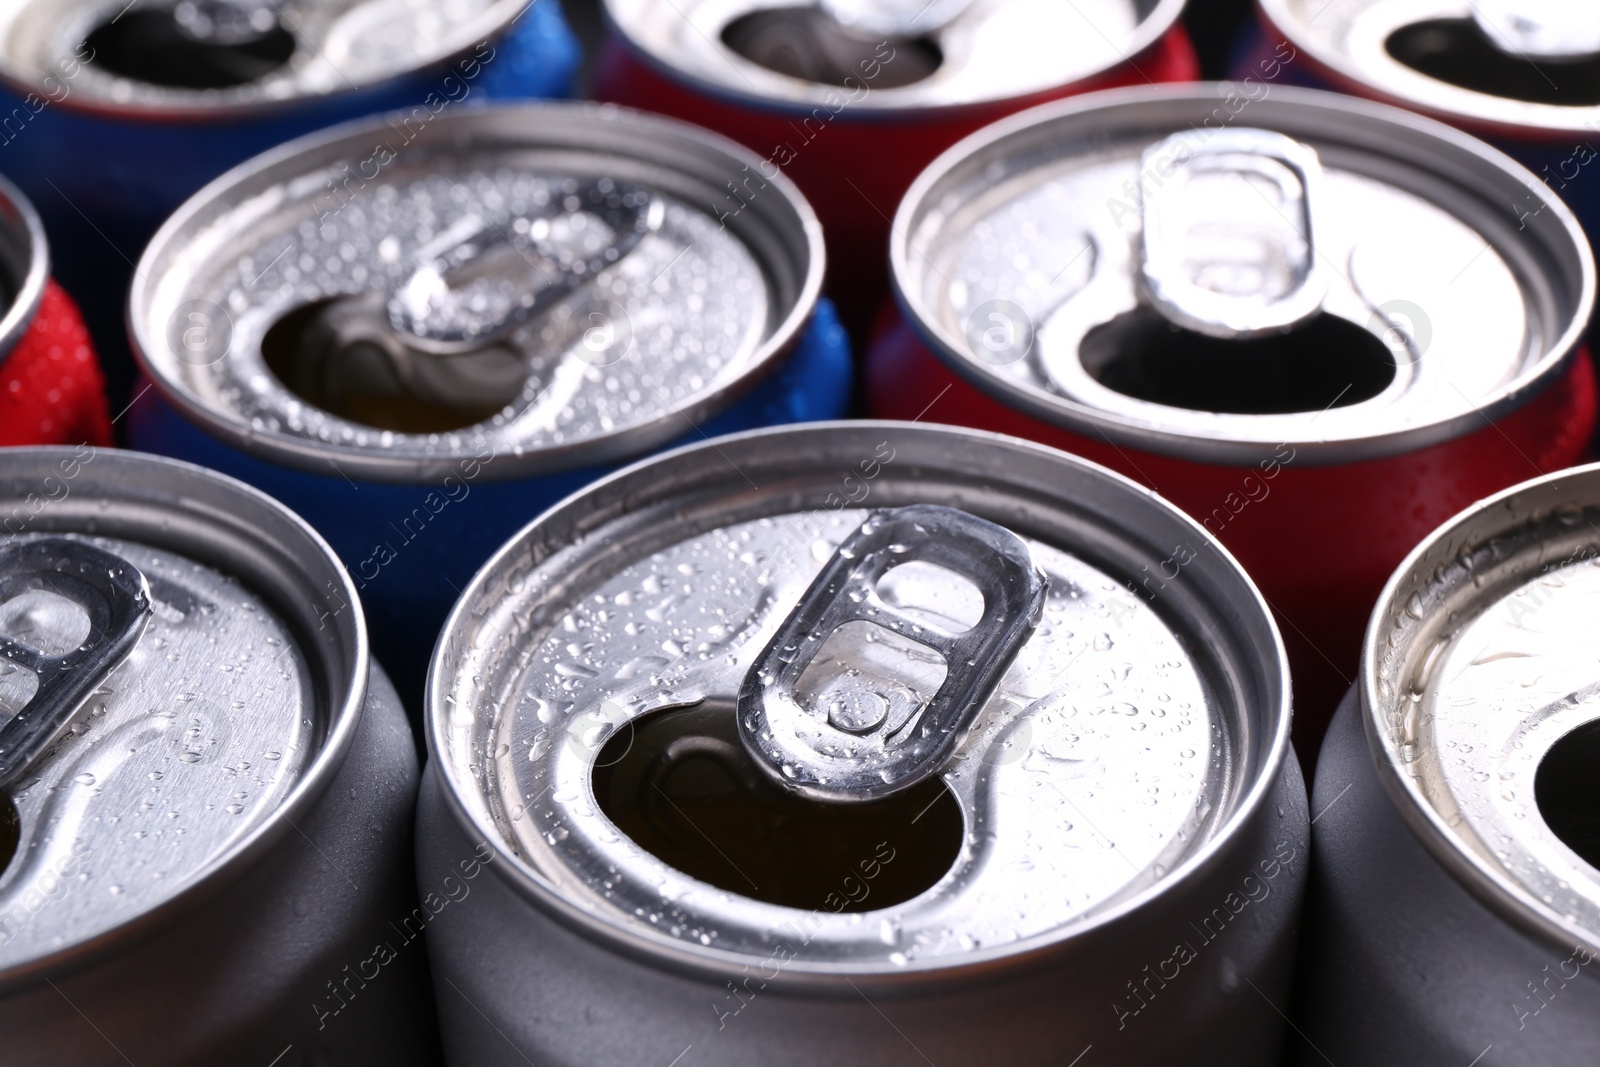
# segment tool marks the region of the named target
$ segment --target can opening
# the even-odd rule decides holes
[[[375,330],[372,340],[347,341],[338,320],[350,298],[340,296],[300,306],[279,318],[263,335],[260,351],[269,369],[288,390],[314,406],[348,420],[379,429],[412,434],[447,432],[479,424],[511,404],[526,387],[528,373],[525,358],[499,345],[466,355],[445,357],[407,351]],[[354,314],[366,314],[368,309],[356,308]]]
[[[720,36],[727,47],[752,62],[784,75],[853,92],[904,87],[928,79],[943,63],[943,53],[931,36],[884,38],[847,27],[821,9],[812,6],[758,10],[734,19],[725,26]]]
[[[636,843],[678,871],[727,891],[780,906],[834,912],[863,912],[891,906],[920,895],[944,877],[959,856],[965,824],[957,801],[938,776],[886,799],[851,805],[825,805],[791,794],[769,780],[740,744],[733,701],[709,701],[691,707],[661,710],[622,728],[603,745],[594,765],[592,784],[601,811]]]
[[[1394,354],[1383,340],[1364,328],[1324,312],[1285,333],[1243,339],[1222,339],[1179,327],[1153,309],[1142,306],[1088,332],[1079,348],[1083,369],[1100,385],[1141,401],[1192,410],[1234,414],[1290,414],[1353,405],[1380,395],[1394,380],[1397,370]]]
[[[1600,720],[1578,727],[1556,742],[1541,761],[1535,776],[1535,799],[1541,815],[1554,834],[1591,866],[1600,869],[1600,790],[1595,785],[1600,766]]]
[[[1473,18],[1428,20],[1403,27],[1389,36],[1385,48],[1394,59],[1424,75],[1460,88],[1504,98],[1558,106],[1591,106],[1600,104],[1600,56],[1566,60],[1540,57],[1537,63],[1527,57],[1515,55],[1495,46]]]
[[[294,36],[277,18],[264,32],[243,41],[228,43],[198,38],[180,19],[181,4],[176,7],[127,11],[100,24],[87,37],[84,44],[92,50],[93,63],[115,75],[160,86],[197,90],[230,88],[256,82],[284,66],[297,48]]]

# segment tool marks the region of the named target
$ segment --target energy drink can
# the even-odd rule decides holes
[[[41,211],[57,255],[61,282],[84,308],[108,367],[118,407],[131,381],[122,316],[130,275],[146,241],[165,217],[211,178],[285,140],[361,115],[401,108],[408,126],[426,126],[446,113],[490,98],[568,96],[579,52],[556,0],[82,0],[19,0],[0,10],[0,171],[18,183]]]
[[[422,946],[414,943],[422,922],[408,868],[417,762],[393,687],[370,662],[356,590],[326,543],[288,510],[246,486],[188,464],[86,446],[9,450],[0,475],[0,853],[0,1013],[7,1065],[222,1064],[433,1063],[438,1055]]]
[[[131,330],[142,366],[156,385],[129,414],[134,447],[200,462],[240,477],[285,501],[327,537],[350,570],[367,610],[376,653],[419,712],[426,660],[444,617],[478,566],[531,517],[608,469],[676,442],[756,426],[842,415],[853,376],[848,344],[819,291],[825,262],[820,230],[803,197],[782,178],[738,217],[719,219],[713,210],[724,182],[753,159],[732,143],[681,123],[594,105],[518,105],[442,116],[409,140],[389,121],[363,122],[287,145],[226,175],[187,204],[150,243],[131,297]],[[328,175],[356,176],[330,193]]]
[[[111,429],[101,371],[92,345],[76,306],[51,278],[47,240],[37,213],[17,188],[0,177],[0,446],[35,444],[110,444]]]
[[[1061,2],[1057,0],[831,0],[811,6],[759,0],[729,4],[716,0],[605,0],[611,35],[597,65],[593,87],[598,98],[680,117],[726,134],[760,155],[760,162],[727,184],[721,210],[736,212],[780,172],[795,181],[817,208],[830,246],[829,290],[853,335],[863,337],[887,288],[887,248],[894,207],[919,172],[949,145],[990,122],[1039,102],[1115,85],[1194,80],[1199,74],[1197,59],[1179,20],[1184,0]]]
[[[1121,90],[1047,106],[996,125],[954,148],[918,180],[898,213],[892,261],[904,318],[891,311],[868,360],[868,408],[879,417],[924,417],[1020,434],[1092,458],[1150,486],[1196,517],[1239,557],[1279,616],[1295,674],[1297,745],[1310,764],[1329,716],[1354,676],[1365,619],[1396,563],[1437,524],[1471,502],[1525,478],[1582,460],[1596,421],[1595,381],[1589,360],[1576,357],[1593,304],[1594,261],[1575,218],[1535,176],[1483,142],[1412,113],[1333,94],[1278,87],[1232,112],[1226,86]],[[1527,194],[1544,205],[1520,230],[1499,206]],[[1156,591],[1167,575],[1155,569],[1137,584]]]
[[[1512,1065],[1589,1062],[1600,1043],[1600,828],[1594,784],[1600,741],[1600,703],[1592,644],[1600,551],[1600,467],[1589,466],[1533,480],[1487,499],[1444,524],[1407,558],[1384,590],[1366,635],[1361,676],[1329,730],[1316,777],[1313,892],[1296,995],[1297,1063],[1390,1064],[1472,1062]]]
[[[448,1062],[600,1067],[653,1063],[1065,1064],[1276,1064],[1306,851],[1304,790],[1288,738],[1288,671],[1269,611],[1236,563],[1200,526],[1154,495],[1099,467],[1027,442],[950,428],[859,422],[750,432],[645,461],[566,500],[509,541],[466,588],[434,653],[428,701],[429,766],[418,811],[418,873],[424,885],[492,857],[468,906],[443,912],[427,931]],[[1127,580],[1177,553],[1183,568],[1154,604],[1128,591]]]

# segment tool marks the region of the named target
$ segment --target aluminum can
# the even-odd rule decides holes
[[[712,209],[724,181],[753,159],[744,149],[693,127],[609,106],[507,105],[441,117],[404,148],[390,123],[364,122],[292,143],[229,174],[186,205],[151,242],[130,299],[131,328],[141,364],[155,384],[129,414],[132,445],[230,472],[287,502],[328,538],[353,575],[372,626],[374,650],[419,716],[425,665],[443,619],[478,566],[531,517],[606,471],[677,441],[773,423],[837,417],[847,408],[853,376],[849,345],[819,293],[825,258],[817,221],[798,191],[782,180],[738,218],[719,220]],[[332,195],[321,176],[366,167],[373,178]]]
[[[1277,87],[1233,113],[1230,86],[1122,90],[1050,105],[996,125],[954,148],[918,180],[897,215],[892,267],[902,314],[890,311],[868,359],[868,410],[881,417],[919,417],[1016,433],[1086,456],[1146,483],[1197,518],[1239,557],[1279,616],[1295,676],[1297,746],[1309,766],[1331,713],[1354,677],[1366,617],[1397,562],[1436,525],[1471,502],[1532,475],[1581,461],[1595,424],[1594,376],[1588,360],[1574,357],[1593,306],[1594,261],[1574,217],[1534,176],[1484,143],[1418,115],[1333,94]],[[1531,190],[1546,208],[1520,230],[1502,206]]]
[[[1590,633],[1600,542],[1591,523],[1600,511],[1600,467],[1586,466],[1529,481],[1474,505],[1442,526],[1406,559],[1384,590],[1366,634],[1361,675],[1329,732],[1316,777],[1313,882],[1295,1020],[1306,1039],[1293,1061],[1372,1064],[1479,1062],[1512,1065],[1591,1062],[1600,1043],[1600,852],[1592,786],[1600,722],[1593,657],[1582,644]]]
[[[977,432],[897,423],[854,422],[752,431],[645,461],[561,503],[509,541],[466,588],[436,649],[428,686],[428,766],[419,803],[417,874],[424,887],[477,863],[488,867],[468,906],[443,912],[427,930],[447,1059],[454,1064],[873,1064],[1173,1063],[1276,1064],[1308,841],[1303,783],[1288,738],[1287,666],[1269,612],[1239,567],[1200,526],[1152,494],[1101,468],[1039,445]],[[1141,570],[1178,555],[1182,574],[1154,597],[1136,587]]]
[[[493,98],[569,96],[580,53],[556,0],[150,0],[15,0],[0,10],[0,171],[19,184],[44,215],[63,285],[84,307],[121,407],[132,379],[122,313],[134,263],[160,223],[202,185],[231,167],[293,137],[355,117],[398,109],[405,130],[424,128],[442,114]]]
[[[151,1065],[433,1063],[437,1048],[419,929],[428,921],[407,872],[417,767],[412,741],[393,687],[369,662],[361,610],[349,579],[324,541],[284,507],[240,483],[186,463],[82,446],[7,450],[0,480],[0,632],[4,632],[0,735],[0,1015],[7,1065]]]
[[[0,446],[32,444],[109,444],[111,429],[101,371],[86,329],[74,303],[50,277],[48,245],[41,221],[29,202],[14,185],[0,177]]]
[[[817,208],[830,246],[829,290],[853,336],[863,339],[887,288],[887,249],[894,207],[920,171],[951,144],[990,122],[1039,102],[1115,85],[1192,80],[1199,76],[1198,60],[1179,20],[1184,0],[1105,0],[1064,4],[1056,0],[933,0],[833,0],[810,7],[771,2],[604,0],[610,34],[595,68],[594,91],[598,98],[680,117],[726,134],[759,154],[761,161],[726,187],[721,211],[738,212],[779,172],[795,181]]]

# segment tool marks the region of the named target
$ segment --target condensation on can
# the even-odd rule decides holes
[[[157,387],[133,407],[129,436],[138,447],[207,463],[272,492],[306,517],[332,542],[358,585],[372,621],[375,651],[419,715],[425,664],[448,609],[484,558],[539,512],[617,465],[678,442],[764,425],[839,417],[848,404],[853,373],[848,343],[820,289],[824,252],[816,220],[801,196],[783,180],[738,219],[719,220],[710,208],[723,181],[751,158],[739,147],[681,123],[594,105],[520,105],[444,116],[408,148],[391,152],[394,130],[382,122],[356,124],[297,142],[239,169],[186,206],[152,242],[132,302],[133,333],[143,366]],[[340,397],[318,383],[335,355],[366,376],[351,345],[329,350],[322,340],[367,315],[349,294],[377,294],[376,319],[398,313],[439,240],[469,265],[499,253],[496,270],[525,271],[530,291],[577,280],[505,337],[464,355],[430,357],[407,345],[395,372],[419,376],[393,394]],[[634,244],[614,245],[560,277],[540,240],[595,253],[610,225],[577,202],[585,196],[633,198]],[[347,160],[385,159],[375,181],[344,199],[322,190],[316,178]],[[493,306],[499,283],[490,276],[482,295]],[[253,207],[269,198],[278,206],[264,215]],[[469,320],[474,308],[450,305]]]
[[[411,869],[409,824],[418,771],[411,737],[392,685],[369,661],[356,590],[323,540],[281,505],[239,483],[185,463],[85,446],[9,450],[0,484],[3,524],[0,626],[8,640],[0,701],[8,713],[0,762],[0,824],[12,832],[0,858],[0,1004],[8,1064],[40,1064],[351,1062],[372,1055],[408,1065],[434,1062],[436,1030],[430,1008]],[[11,744],[30,715],[49,729],[36,756]],[[98,649],[110,636],[129,639],[120,659],[74,658],[74,643]],[[30,649],[63,659],[41,674],[26,666]]]
[[[1535,473],[1560,469],[1584,458],[1596,420],[1595,375],[1579,344],[1593,303],[1593,259],[1572,214],[1513,161],[1468,136],[1401,110],[1285,87],[1247,102],[1232,125],[1214,116],[1237,87],[1125,90],[1051,105],[1003,122],[954,149],[919,179],[897,217],[893,267],[902,313],[886,307],[867,363],[868,410],[878,416],[938,420],[1015,433],[1087,456],[1148,484],[1185,509],[1237,553],[1279,615],[1296,675],[1297,744],[1309,765],[1328,717],[1353,676],[1366,615],[1395,564],[1439,522],[1473,501]],[[1235,144],[1286,135],[1321,154],[1315,185],[1323,202],[1306,259],[1321,277],[1323,309],[1284,334],[1278,326],[1250,336],[1279,360],[1322,360],[1287,377],[1257,357],[1196,375],[1188,361],[1232,359],[1228,345],[1157,310],[1139,224],[1143,204],[1173,179],[1144,153],[1168,144],[1174,161]],[[1289,214],[1254,192],[1232,203],[1260,234],[1284,227]],[[1543,196],[1544,209],[1522,229],[1498,207],[1531,189]],[[1305,394],[1283,398],[1268,387],[1280,378]]]
[[[495,857],[480,906],[441,916],[428,932],[448,1059],[458,1063],[638,1064],[692,1055],[701,1063],[917,1063],[928,1048],[944,1063],[1062,1063],[1088,1048],[1118,1063],[1275,1064],[1309,834],[1303,786],[1288,737],[1287,665],[1269,612],[1235,562],[1192,520],[1121,477],[1048,448],[970,430],[863,422],[755,431],[647,460],[567,500],[509,542],[462,595],[434,657],[428,703],[429,766],[418,811],[418,871],[426,883],[488,845]],[[915,735],[947,678],[976,665],[946,661],[891,617],[953,633],[988,624],[987,571],[954,575],[902,541],[880,546],[864,616],[807,638],[809,653],[781,644],[791,612],[823,565],[853,567],[850,547],[899,517],[952,508],[1000,526],[1046,581],[1035,623],[934,776],[881,800],[819,803],[778,784],[797,774],[739,756],[747,695],[767,664],[811,656],[790,692],[869,766]],[[1183,571],[1152,603],[1136,589],[1140,572],[1180,551]]]
[[[795,181],[818,210],[830,245],[829,291],[853,337],[862,341],[888,285],[886,253],[895,206],[920,171],[951,144],[997,119],[1043,101],[1117,85],[1189,81],[1199,77],[1198,61],[1179,20],[1184,0],[1165,0],[1147,5],[1108,0],[1080,6],[1045,0],[1009,0],[996,4],[942,3],[899,5],[904,27],[844,24],[849,4],[803,8],[753,2],[674,5],[656,0],[605,0],[609,33],[593,78],[597,98],[687,119],[730,136],[761,156],[761,164],[727,185],[722,211],[737,212],[778,172]],[[783,56],[821,66],[814,71],[782,69]],[[763,27],[758,20],[801,17],[806,25]],[[858,14],[897,5],[856,4]]]

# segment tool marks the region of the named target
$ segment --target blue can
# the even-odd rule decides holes
[[[414,132],[394,118],[357,122],[288,144],[230,172],[182,207],[151,241],[133,283],[128,316],[138,362],[150,381],[128,415],[133,446],[202,463],[259,486],[308,519],[331,543],[353,576],[369,616],[374,650],[415,709],[431,649],[450,606],[490,553],[547,507],[621,464],[676,445],[746,428],[839,417],[848,409],[853,376],[849,345],[830,304],[818,297],[825,264],[820,226],[806,201],[781,174],[747,185],[760,161],[737,145],[689,125],[599,105],[524,103],[450,113]],[[357,179],[329,185],[333,172]]]
[[[134,6],[123,0],[24,0],[0,16],[0,169],[34,201],[46,223],[62,284],[78,299],[107,361],[114,394],[124,393],[131,378],[121,312],[134,263],[159,223],[209,180],[280,142],[359,116],[406,108],[414,124],[495,98],[570,97],[581,52],[556,0],[410,0],[402,5],[365,0],[163,0]]]

